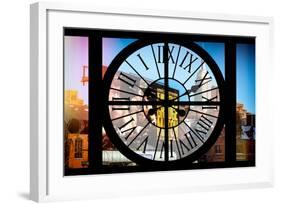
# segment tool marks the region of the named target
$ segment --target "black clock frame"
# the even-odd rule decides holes
[[[113,173],[141,172],[146,171],[154,171],[198,169],[220,168],[237,167],[242,167],[255,166],[255,161],[236,161],[236,44],[241,43],[255,43],[255,37],[249,37],[212,35],[190,34],[162,32],[127,31],[120,30],[72,28],[66,27],[63,33],[64,36],[84,36],[89,38],[89,84],[88,82],[89,95],[89,167],[81,169],[64,169],[64,175],[104,174]],[[186,163],[176,164],[172,166],[159,165],[151,166],[130,166],[118,167],[102,165],[102,126],[108,127],[110,126],[105,119],[104,111],[109,110],[103,101],[105,99],[104,82],[102,78],[102,38],[133,38],[151,41],[159,40],[166,41],[172,38],[176,41],[182,41],[195,42],[217,42],[224,43],[225,47],[225,82],[223,92],[227,93],[227,97],[225,97],[223,112],[228,114],[224,115],[225,141],[225,162],[194,163]]]
[[[111,140],[121,153],[134,162],[142,166],[153,167],[159,166],[163,167],[164,166],[168,168],[172,166],[186,166],[196,160],[210,149],[217,139],[221,132],[224,125],[224,117],[223,113],[224,109],[224,102],[225,98],[224,93],[224,80],[219,68],[215,62],[206,51],[202,49],[199,45],[187,40],[184,41],[180,40],[170,40],[172,39],[158,40],[154,39],[152,40],[147,39],[134,42],[122,50],[113,60],[109,66],[103,80],[104,90],[104,100],[103,98],[104,105],[103,109],[105,112],[104,126],[106,131],[110,134]],[[112,105],[118,102],[110,103],[108,101],[110,89],[114,76],[121,65],[130,55],[139,49],[156,43],[164,43],[163,61],[164,65],[164,89],[165,97],[163,102],[153,102],[157,105],[162,105],[165,109],[165,115],[168,115],[168,107],[177,104],[175,103],[169,102],[168,95],[168,79],[171,79],[168,75],[168,44],[176,44],[189,49],[194,52],[204,60],[214,75],[218,86],[220,103],[216,103],[220,108],[216,124],[211,135],[203,145],[191,154],[183,158],[171,161],[169,161],[168,152],[169,152],[168,131],[168,116],[165,116],[165,126],[164,130],[165,136],[165,144],[164,149],[165,161],[157,161],[148,159],[137,154],[133,151],[121,140],[111,122],[109,105]],[[126,105],[136,105],[136,102],[130,101],[132,102],[125,102]],[[204,102],[204,105],[215,105],[212,103]],[[141,101],[138,105],[145,105]],[[185,102],[185,105],[192,105],[189,103]],[[195,106],[199,104],[191,104]]]

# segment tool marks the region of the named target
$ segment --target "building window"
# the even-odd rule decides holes
[[[75,141],[75,158],[82,158],[82,139],[81,138],[77,138]]]
[[[216,154],[221,153],[222,153],[221,146],[220,145],[216,145],[215,148],[215,153],[218,153]]]

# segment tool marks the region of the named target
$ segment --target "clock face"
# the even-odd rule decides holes
[[[155,40],[140,40],[131,44],[118,54],[109,66],[104,78],[106,110],[104,126],[114,144],[123,155],[140,165],[148,165],[155,164],[164,165],[193,163],[213,145],[222,130],[224,122],[223,118],[224,94],[224,80],[219,68],[207,52],[195,43],[172,40],[159,41]]]

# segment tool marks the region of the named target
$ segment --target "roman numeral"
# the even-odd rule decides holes
[[[174,127],[173,130],[176,146],[179,154],[180,159],[181,158],[182,158],[179,146],[179,141],[178,143],[176,132]]]
[[[173,157],[173,140],[170,140],[170,157]],[[164,149],[165,149],[165,142],[163,141],[160,153],[160,158],[162,158]]]
[[[162,129],[161,129],[157,132],[159,132],[158,135],[155,149],[153,160],[155,160],[156,155],[158,147],[159,141],[161,135]]]
[[[185,71],[188,67],[188,71],[190,74],[191,70],[192,64],[199,58],[197,57],[194,58],[194,55],[192,54],[188,51],[187,51],[184,57],[183,58],[183,59],[179,66],[183,68]],[[183,65],[186,63],[184,62],[187,61],[187,63],[184,67]],[[188,61],[187,59],[188,55],[190,56]]]
[[[203,115],[202,115],[197,123],[197,124],[201,126],[201,128],[202,128],[207,132],[205,133],[206,135],[208,131],[211,127],[213,123],[213,122]]]
[[[130,146],[138,137],[143,131],[144,129],[145,131],[146,127],[151,123],[148,122],[138,133],[131,141],[127,146]],[[134,130],[136,128],[135,126]]]
[[[146,149],[148,141],[149,136],[147,136],[142,142],[139,146],[138,148],[137,146],[137,150],[139,150],[140,149],[142,145],[144,145],[143,148],[143,153],[147,152],[146,151]]]
[[[170,156],[172,159],[173,155],[173,140],[170,140]]]
[[[112,107],[112,111],[117,110],[128,110],[128,111],[130,110],[130,106],[128,105],[113,105]],[[112,97],[113,102],[114,101],[118,101],[116,102],[121,101],[129,102],[130,100],[130,98],[129,97],[125,98],[118,98]]]
[[[187,149],[185,150],[190,151],[189,146],[188,148],[187,144],[185,144],[180,138],[179,141],[179,145],[181,149],[181,155],[184,155],[185,154],[184,150]]]
[[[204,116],[209,116],[214,118],[218,118],[218,116],[207,113],[199,111],[200,110],[195,110],[190,108],[189,111],[195,112],[201,114],[206,115]],[[187,124],[187,126],[188,126],[188,125]]]
[[[121,72],[118,77],[118,79],[125,83],[131,87],[133,88],[136,82],[136,80],[132,78]]]
[[[209,98],[203,96],[201,97],[207,101],[205,102],[212,102],[214,101],[219,97],[217,96]]]
[[[158,63],[164,63],[163,58],[164,45],[158,45]],[[175,64],[175,61],[172,54],[174,50],[175,46],[169,46],[168,49],[168,61],[174,64]]]
[[[193,141],[194,143],[195,141],[194,138],[195,137],[201,141],[203,144],[204,142],[204,138],[205,137],[201,136],[201,134],[196,131],[198,130],[193,130],[191,127],[189,132],[188,132],[190,136],[190,137]],[[191,143],[192,144],[189,140],[190,144],[192,147]],[[197,147],[197,144],[195,143],[196,145]]]
[[[158,58],[157,62],[159,63],[163,63],[163,59],[162,61],[163,58],[160,57],[164,55],[160,54],[163,53],[163,48],[165,46],[160,46],[158,45],[157,49],[158,47]],[[162,53],[161,51],[162,50]],[[162,48],[162,49],[161,49],[161,48]]]
[[[191,148],[192,149],[196,147],[197,145],[197,144],[193,136],[190,131],[189,132],[185,134],[185,137],[188,143]]]
[[[198,92],[194,94],[190,95],[190,97],[191,97],[201,94],[209,92],[213,90],[218,89],[218,87],[213,87],[213,88],[201,91],[202,92]],[[196,87],[196,91],[193,92],[195,92],[201,87]]]
[[[199,79],[195,80],[196,83],[199,82],[199,86],[198,84],[199,88],[204,85],[210,82],[212,78],[210,75],[208,78],[208,70],[202,79]]]
[[[217,96],[209,98],[203,96],[201,97],[207,101],[205,102],[213,102],[219,97]],[[217,109],[217,106],[213,106],[210,105],[206,106],[202,106],[202,109]]]
[[[139,59],[140,59],[144,66],[145,66],[146,70],[149,70],[149,68],[145,62],[144,61],[140,54],[137,55]]]
[[[154,50],[153,45],[151,45],[151,49],[153,54],[154,61],[157,69],[158,77],[161,78],[158,65],[156,58],[156,56]],[[160,56],[159,54],[158,56]]]
[[[175,64],[173,73],[172,78],[174,78],[176,71],[179,57],[181,50],[181,46],[179,46],[179,47],[176,59],[176,63]]]
[[[199,66],[197,66],[197,67],[190,75],[183,83],[184,84],[185,84],[192,78],[195,73],[197,73],[198,70],[203,66],[205,62],[203,60]]]
[[[205,136],[211,127],[213,123],[213,122],[203,115],[202,115],[197,123],[200,127],[200,129],[196,128],[194,131],[192,128],[187,125],[189,127],[190,131],[188,132],[191,137],[195,136],[196,137],[197,137],[203,144],[205,140],[204,136],[204,134]]]
[[[165,142],[163,141],[160,153],[160,158],[162,158],[164,149],[165,149]]]
[[[125,138],[127,140],[132,133],[133,133],[136,128],[136,125],[135,127],[131,127],[127,128],[127,124],[128,126],[132,121],[133,123],[134,119],[132,117],[129,121],[122,125],[123,126],[118,127],[121,133],[123,134],[129,132]]]
[[[173,52],[175,47],[173,46],[170,47],[169,45],[168,54],[168,61],[170,61],[170,58],[173,64],[175,63],[174,59],[172,55]]]

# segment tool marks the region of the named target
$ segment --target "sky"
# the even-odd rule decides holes
[[[236,62],[237,86],[237,100],[238,102],[242,102],[246,108],[248,112],[255,113],[255,46],[252,44],[239,44],[237,45],[236,54],[237,55]]]
[[[79,91],[79,96],[86,102],[88,102],[88,93],[87,86],[83,86],[81,82],[82,72],[82,65],[88,65],[88,41],[87,37],[69,37],[65,37],[65,89],[75,89]],[[237,102],[243,103],[248,112],[255,113],[255,46],[250,44],[237,44]],[[103,65],[108,66],[114,58],[120,51],[133,42],[137,40],[135,39],[103,38]],[[208,52],[215,61],[219,67],[223,76],[225,76],[225,70],[224,45],[223,43],[209,42],[195,42]],[[146,75],[149,77],[157,75],[154,73],[149,73],[156,69],[151,69]],[[153,57],[147,58],[150,63],[152,64]],[[147,52],[152,52],[147,48],[142,48]],[[125,70],[129,68],[123,66]],[[178,78],[185,75],[179,75]],[[174,53],[176,53],[177,46]]]
[[[111,62],[120,51],[130,44],[137,40],[137,39],[125,39],[113,38],[103,38],[103,42],[102,40],[103,46],[103,58],[102,60],[104,65],[108,67]]]
[[[223,76],[224,78],[225,76],[225,58],[224,54],[225,50],[224,43],[208,42],[195,42],[199,45],[206,51],[209,53],[216,63],[220,69]]]
[[[138,50],[130,56],[127,59],[133,67],[138,68],[138,72],[146,79],[153,81],[159,79],[156,66],[153,56],[153,53],[150,45],[142,48]],[[118,53],[124,48],[136,40],[137,39],[123,39],[107,38],[103,38],[103,65],[109,66],[111,62]],[[224,53],[224,43],[206,43],[196,42],[206,50],[209,52],[215,53],[213,57],[216,62],[220,68],[224,77],[224,56],[219,56],[220,53]],[[179,80],[180,82],[184,82],[186,79],[186,74],[187,70],[185,70],[179,66],[187,51],[193,53],[188,49],[175,44],[170,44],[169,46],[174,47],[172,53],[174,61],[177,57],[178,51],[180,51],[179,59],[176,70],[175,75],[175,79]],[[184,92],[184,88],[180,84],[173,80],[169,80],[169,86],[175,89],[179,90],[180,94]],[[135,72],[126,63],[122,63],[118,71],[135,74]],[[195,74],[185,85],[186,88],[189,89],[194,85],[197,75]],[[142,58],[145,59],[146,64],[151,68],[148,70],[140,63],[140,59],[136,55],[141,54]],[[175,68],[175,64],[169,62],[169,76],[171,77]],[[164,75],[164,64],[158,64],[160,75],[162,78]],[[153,44],[154,51],[157,59],[158,50],[158,46],[165,45],[160,43],[158,44]],[[193,66],[198,67],[202,62],[201,60],[197,60]],[[217,82],[213,81],[211,86],[217,86]],[[184,96],[179,99],[182,100],[187,100],[187,96]],[[211,70],[206,64],[205,67],[207,70]],[[209,73],[210,76],[214,77],[210,71]],[[200,58],[195,52],[194,55]]]
[[[80,82],[82,78],[83,72],[82,74],[83,68],[82,70],[83,65],[88,65],[88,37],[69,36],[65,36],[64,39],[64,67],[65,65],[64,72],[64,82],[65,90],[71,89],[74,90],[78,90],[78,97],[82,99],[83,99],[85,104],[88,104],[88,88],[87,84],[84,85]]]

